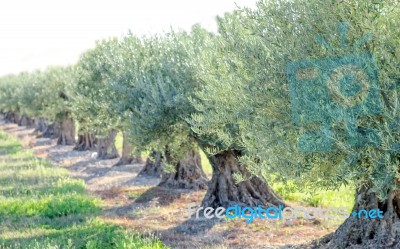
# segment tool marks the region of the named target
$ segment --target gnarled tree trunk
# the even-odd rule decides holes
[[[232,205],[247,206],[254,207],[260,205],[264,207],[272,205],[279,206],[277,205],[287,206],[274,192],[265,181],[256,176],[253,176],[248,180],[236,184],[233,178],[233,173],[240,173],[245,176],[250,176],[244,165],[239,164],[238,157],[241,155],[239,151],[233,150],[228,150],[215,155],[214,155],[209,158],[213,169],[213,176],[208,186],[208,190],[203,200],[202,205],[204,207],[211,207],[215,208],[220,207],[227,207]]]
[[[161,181],[158,186],[173,188],[198,189],[206,189],[208,181],[202,169],[201,162],[201,158],[199,153],[194,150],[190,150],[187,154],[183,159],[179,160],[175,167],[175,172],[163,172]],[[167,162],[171,162],[170,158],[168,151],[166,151]]]
[[[130,164],[134,162],[137,162],[137,160],[133,154],[133,150],[132,145],[129,140],[129,137],[127,133],[123,131],[122,133],[123,135],[123,143],[122,154],[120,160],[113,166],[118,166]]]
[[[119,155],[115,145],[115,138],[117,134],[117,130],[113,129],[112,129],[107,136],[98,140],[97,158],[102,160],[107,159],[113,159],[119,157]]]
[[[74,150],[81,151],[87,151],[96,150],[97,146],[97,139],[94,133],[85,133],[83,134],[79,134],[78,137],[78,141],[75,147],[74,146]]]
[[[57,142],[58,145],[74,145],[75,143],[75,126],[73,120],[68,115],[64,115],[61,121],[60,126],[60,135]]]
[[[161,163],[163,158],[161,152],[158,152],[153,150],[150,154],[146,161],[144,168],[140,171],[139,175],[144,176],[150,176],[157,177],[161,177],[163,170]]]
[[[341,226],[337,229],[335,233],[329,235],[316,242],[313,243],[314,248],[338,248],[336,249],[349,248],[378,249],[385,248],[400,248],[400,195],[399,191],[390,191],[388,200],[383,201],[379,201],[377,197],[373,192],[369,191],[370,189],[364,186],[356,193],[356,202],[353,211],[356,212],[363,209],[367,211],[379,208],[383,213],[384,218],[380,219],[365,218],[365,214],[360,214],[361,217],[350,215]]]

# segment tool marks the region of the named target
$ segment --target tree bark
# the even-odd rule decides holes
[[[28,127],[32,126],[34,122],[33,123],[33,119],[29,117],[24,114],[23,114],[18,122],[19,127],[20,126],[24,126]]]
[[[202,207],[214,207],[212,208],[223,207],[227,208],[232,205],[247,206],[255,207],[259,205],[267,207],[272,205],[279,206],[277,205],[287,206],[274,192],[265,181],[256,176],[251,176],[251,178],[245,181],[236,184],[233,178],[233,173],[240,173],[245,176],[250,176],[244,165],[239,163],[238,158],[241,155],[239,151],[233,150],[228,150],[215,155],[214,155],[209,158],[213,169],[213,176],[208,186],[208,190],[202,202]]]
[[[123,131],[122,133],[123,135],[123,143],[122,154],[120,160],[113,166],[118,166],[130,164],[137,161],[134,155],[133,154],[133,149],[132,145],[129,140],[129,137],[127,133]]]
[[[196,189],[207,189],[207,183],[208,181],[202,169],[201,162],[201,158],[199,152],[192,150],[187,153],[187,155],[176,164],[175,168],[175,172],[163,172],[161,181],[158,186],[173,188]],[[169,153],[166,151],[167,162],[171,162]]]
[[[18,126],[25,126],[26,120],[26,118],[24,114],[23,114],[18,121]]]
[[[14,119],[15,113],[10,112],[6,112],[8,113],[5,113],[5,121],[8,123],[14,123]]]
[[[59,138],[61,135],[61,125],[60,121],[57,120],[52,123],[53,124],[48,125],[46,129],[43,134],[43,137],[55,139],[53,138]]]
[[[161,177],[163,170],[161,163],[161,162],[163,158],[161,152],[158,152],[153,150],[150,154],[146,161],[146,163],[144,167],[140,172],[139,175],[144,176]]]
[[[97,147],[97,140],[95,134],[89,133],[85,133],[83,134],[79,134],[78,137],[78,141],[75,147],[74,146],[74,150],[81,151],[92,151],[96,149]]]
[[[48,125],[46,121],[43,117],[36,117],[35,119],[34,117],[35,133],[44,133],[47,129]]]
[[[20,115],[17,113],[13,112],[9,112],[6,114],[6,118],[7,122],[18,124],[18,123],[20,119]]]
[[[139,164],[142,164],[143,162],[141,149],[140,148],[136,148],[134,152],[135,157],[136,161],[135,162]]]
[[[75,126],[73,120],[68,115],[64,115],[61,121],[60,126],[61,133],[58,139],[57,144],[60,145],[74,145],[76,141],[75,140]]]
[[[313,243],[313,248],[358,248],[369,249],[392,248],[400,248],[400,195],[399,191],[390,191],[388,200],[383,201],[379,201],[377,197],[369,188],[364,186],[357,191],[355,205],[353,209],[356,213],[360,210],[363,209],[368,211],[372,209],[380,209],[383,213],[384,218],[380,219],[379,218],[371,219],[364,218],[365,214],[361,215],[361,217],[350,215],[340,227],[333,233]]]
[[[6,112],[5,114],[4,112],[4,119],[6,123],[7,123],[11,122],[11,118],[12,116],[10,112]]]
[[[113,129],[112,129],[107,136],[98,140],[97,158],[102,160],[107,159],[113,159],[119,157],[119,155],[115,145],[115,138],[117,134],[117,130]]]

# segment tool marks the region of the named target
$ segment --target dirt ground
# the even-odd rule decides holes
[[[148,177],[139,177],[138,173],[144,165],[136,164],[112,167],[119,159],[107,160],[96,160],[92,152],[73,151],[73,146],[56,146],[56,140],[45,138],[36,138],[33,134],[33,129],[18,126],[14,124],[6,124],[2,121],[0,128],[21,140],[24,146],[34,151],[37,156],[47,158],[60,167],[66,168],[72,177],[83,179],[87,186],[87,191],[101,198],[104,204],[103,218],[111,222],[135,229],[143,233],[150,233],[158,235],[164,243],[174,248],[293,248],[298,245],[312,241],[334,231],[339,224],[329,221],[312,221],[299,219],[283,221],[279,220],[264,220],[258,219],[247,225],[245,220],[239,219],[232,220],[222,219],[209,220],[188,218],[188,204],[194,202],[199,205],[206,191],[196,191],[172,189],[157,187],[159,179]]]

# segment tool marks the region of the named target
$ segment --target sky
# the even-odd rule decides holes
[[[226,12],[234,10],[236,5],[254,7],[256,0],[122,0],[93,0],[14,0],[0,2],[0,75],[43,69],[51,65],[67,65],[75,63],[86,49],[93,47],[96,40],[113,36],[120,36],[130,30],[137,35],[148,35],[170,30],[169,28],[189,30],[193,24],[198,23],[209,30],[216,31],[215,16],[222,15]]]

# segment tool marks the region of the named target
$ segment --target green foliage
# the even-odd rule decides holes
[[[65,68],[59,67],[51,67],[44,71],[37,71],[30,73],[25,73],[4,77],[0,81],[0,86],[1,90],[0,97],[1,103],[0,110],[3,112],[13,112],[27,115],[31,117],[44,117],[50,120],[54,120],[63,116],[71,111],[72,103],[68,93],[73,84],[73,70],[69,67]]]
[[[398,19],[393,18],[398,14],[400,9],[394,1],[388,1],[376,3],[361,1],[307,1],[303,0],[287,1],[276,0],[274,1],[260,1],[255,10],[245,9],[219,19],[219,27],[220,35],[213,45],[203,51],[203,62],[198,72],[204,84],[192,102],[197,110],[189,121],[193,126],[193,130],[200,135],[216,141],[215,145],[221,150],[232,147],[244,150],[248,155],[241,160],[247,162],[252,173],[261,175],[261,171],[274,172],[283,177],[294,178],[315,186],[335,186],[352,181],[359,183],[371,183],[383,198],[389,188],[394,188],[393,179],[397,174],[399,162],[394,150],[390,147],[399,140],[399,132],[388,127],[399,115],[397,90],[393,90],[393,84],[399,79],[400,73],[398,63],[399,47],[395,45],[399,38]],[[286,70],[288,61],[307,60],[365,52],[370,52],[377,58],[379,79],[385,104],[383,114],[378,116],[366,116],[359,120],[359,126],[376,129],[383,140],[381,147],[350,147],[340,137],[336,138],[335,150],[330,153],[304,153],[298,150],[298,139],[305,129],[294,125],[292,120]],[[345,21],[349,26],[345,46],[336,26]],[[374,40],[354,46],[366,33],[371,33]],[[334,50],[321,45],[322,37],[330,43]],[[336,131],[344,128],[342,123],[335,126]]]
[[[59,118],[66,114],[70,113],[72,108],[73,103],[70,94],[70,88],[73,87],[74,71],[72,67],[63,68],[60,67],[56,68],[50,68],[45,71],[45,78],[43,83],[42,83],[45,87],[45,89],[42,96],[45,97],[41,100],[44,102],[43,116],[48,118],[53,119]]]
[[[29,74],[22,74],[18,76],[22,87],[18,88],[19,92],[16,98],[18,98],[19,104],[21,108],[19,111],[31,117],[36,117],[44,115],[44,111],[46,107],[46,101],[49,96],[45,95],[50,93],[45,91],[46,84],[45,83],[45,73],[40,71],[36,71]]]
[[[18,79],[18,76],[14,75],[7,75],[9,76],[2,77],[0,80],[0,110],[3,112],[19,112],[21,108],[18,102],[19,98],[18,94],[19,90],[22,86],[22,82]]]
[[[184,119],[190,115],[194,110],[188,99],[194,89],[199,88],[199,83],[195,77],[194,64],[195,66],[197,56],[210,38],[210,34],[198,26],[194,26],[190,34],[181,32],[171,32],[164,35],[143,39],[143,57],[140,63],[140,70],[136,70],[137,74],[135,85],[119,84],[115,86],[118,89],[123,89],[131,95],[122,102],[122,106],[126,106],[131,112],[129,118],[129,127],[132,135],[140,146],[146,146],[160,149],[162,152],[167,145],[170,152],[177,158],[182,157],[185,152],[192,147],[195,141],[191,139],[191,131]]]
[[[118,122],[118,118],[114,113],[113,109],[115,101],[115,91],[109,91],[109,86],[116,76],[117,70],[121,53],[119,42],[117,39],[109,39],[96,42],[96,47],[84,53],[81,57],[75,69],[76,71],[75,86],[73,89],[72,97],[74,101],[73,112],[74,118],[80,122],[80,128],[82,131],[103,133],[115,127],[116,123]]]
[[[254,62],[241,60],[234,53],[241,53],[246,51],[237,51],[242,48],[236,39],[240,39],[240,35],[245,35],[248,33],[241,24],[239,12],[232,14],[226,14],[224,18],[219,18],[219,30],[220,36],[216,37],[201,53],[201,59],[197,66],[196,74],[200,79],[202,84],[191,100],[191,104],[195,107],[196,112],[192,114],[191,119],[186,120],[191,124],[192,131],[193,129],[211,149],[207,151],[214,154],[229,148],[244,149],[240,143],[240,137],[239,128],[242,122],[252,117],[252,107],[248,105],[250,96],[246,96],[241,89],[242,85],[250,85],[251,76],[254,72],[245,70],[245,67],[250,67]]]

